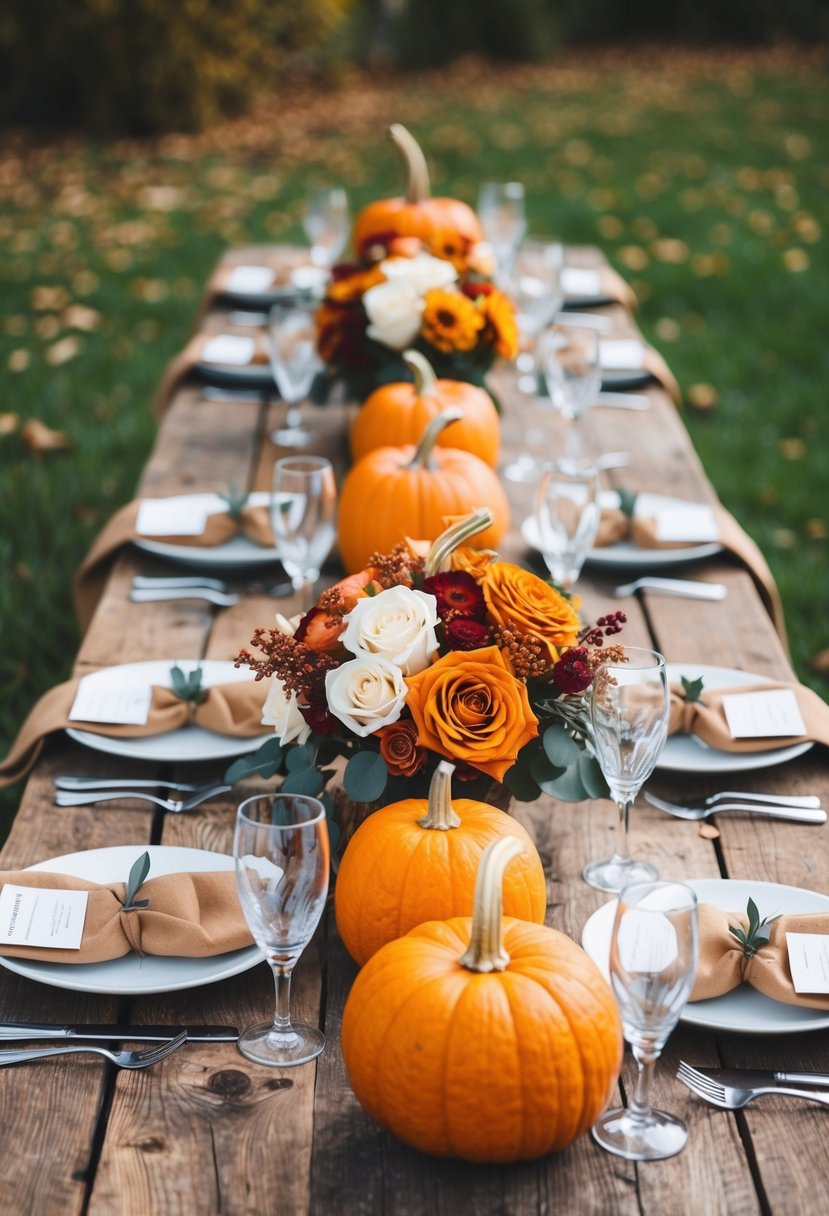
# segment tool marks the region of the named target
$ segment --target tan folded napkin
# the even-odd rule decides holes
[[[203,361],[203,354],[206,346],[219,335],[213,333],[198,333],[187,344],[182,351],[171,360],[164,372],[151,404],[152,415],[157,420],[162,417],[181,383],[189,374],[195,366]],[[248,337],[254,336],[255,348],[253,357],[248,365],[239,365],[238,370],[244,370],[244,367],[269,365],[269,358],[263,334],[247,334]]]
[[[700,701],[691,702],[684,698],[682,688],[672,688],[668,733],[692,734],[712,748],[729,752],[754,753],[809,742],[816,742],[829,746],[829,706],[812,690],[796,682],[768,682],[728,689],[707,690],[703,687]],[[803,735],[737,739],[731,738],[722,705],[725,696],[790,689],[794,694],[807,731]]]
[[[602,290],[607,296],[630,310],[635,310],[639,305],[634,291],[621,275],[613,268],[607,265],[603,265],[598,270]]]
[[[0,768],[0,789],[26,776],[36,762],[46,735],[69,727],[117,738],[132,738],[156,735],[175,730],[192,723],[215,733],[236,737],[252,737],[263,733],[262,712],[266,691],[265,682],[252,679],[204,689],[204,699],[197,705],[181,699],[169,688],[154,685],[148,719],[145,725],[121,725],[90,723],[68,719],[80,683],[77,679],[60,684],[43,695],[28,715]]]
[[[2,955],[54,963],[85,964],[117,959],[135,951],[141,956],[210,957],[251,946],[252,938],[239,903],[233,871],[171,874],[147,880],[139,889],[141,900],[149,899],[148,907],[123,910],[127,885],[121,881],[104,885],[71,876],[43,871],[0,871],[0,889],[7,883],[29,888],[89,891],[89,895],[80,950],[0,945]]]
[[[236,520],[226,512],[213,513],[208,516],[205,529],[200,535],[156,535],[149,537],[139,535],[136,530],[136,520],[140,506],[140,499],[121,507],[98,534],[75,576],[74,593],[76,615],[82,631],[88,626],[104,588],[109,571],[109,564],[117,550],[129,542],[140,539],[198,547],[212,547],[220,545],[240,534],[264,548],[273,548],[275,544],[268,508],[261,506],[245,506]]]
[[[700,952],[695,984],[689,1000],[696,1001],[714,998],[735,989],[745,982],[772,999],[793,1005],[829,1011],[829,995],[795,993],[789,967],[785,933],[829,934],[829,914],[823,913],[783,915],[771,922],[768,943],[760,946],[750,958],[745,957],[742,944],[728,931],[731,925],[748,930],[747,915],[727,912],[708,904],[699,904],[698,909]]]

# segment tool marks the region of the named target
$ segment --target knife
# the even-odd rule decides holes
[[[829,1075],[810,1072],[797,1072],[766,1070],[696,1068],[697,1071],[718,1083],[739,1088],[748,1088],[781,1085],[804,1085],[829,1088]]]
[[[60,1040],[70,1040],[81,1039],[115,1041],[162,1041],[174,1038],[186,1029],[188,1041],[207,1041],[236,1042],[240,1032],[236,1027],[224,1025],[195,1025],[191,1026],[86,1024],[67,1025],[32,1023],[0,1023],[0,1041],[11,1041],[37,1039]]]

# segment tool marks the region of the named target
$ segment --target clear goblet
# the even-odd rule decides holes
[[[485,182],[480,185],[477,206],[477,213],[487,242],[491,246],[496,266],[496,278],[500,284],[507,284],[511,278],[516,250],[526,231],[525,192],[521,182]]]
[[[350,231],[350,218],[347,194],[343,187],[323,187],[311,191],[307,198],[303,218],[303,226],[311,247],[311,258],[313,265],[326,270],[333,266],[345,247]]]
[[[326,458],[311,456],[297,456],[279,459],[274,466],[271,506],[271,520],[280,560],[300,593],[302,610],[306,611],[311,605],[311,592],[320,575],[320,570],[334,543],[337,490],[332,464]]]
[[[234,852],[237,886],[241,905],[255,941],[265,955],[275,977],[276,1003],[274,1021],[248,1027],[238,1039],[238,1048],[245,1057],[260,1064],[286,1066],[302,1064],[318,1056],[325,1046],[324,1035],[317,1027],[293,1023],[290,1016],[290,986],[293,969],[315,931],[325,905],[329,874],[329,843],[324,806],[316,799],[300,795],[260,795],[247,799],[238,806],[234,842]]]
[[[308,397],[314,378],[321,366],[317,351],[315,318],[316,306],[312,301],[287,303],[277,303],[271,308],[268,316],[267,339],[272,372],[281,398],[287,407],[283,425],[277,428],[271,436],[274,442],[285,447],[300,447],[308,445],[314,436],[303,427],[301,403]]]
[[[558,323],[545,330],[538,340],[539,355],[551,406],[567,423],[565,449],[571,456],[579,455],[581,445],[577,437],[576,424],[594,403],[601,387],[600,343],[596,329],[567,323]]]
[[[628,833],[630,810],[641,787],[651,774],[666,739],[669,704],[669,692],[664,657],[656,652],[624,645],[621,657],[603,663],[594,675],[591,699],[591,717],[593,738],[600,766],[617,806],[619,829],[614,855],[607,861],[591,863],[584,868],[582,876],[589,885],[604,891],[617,892],[630,882],[651,881],[658,877],[656,869],[647,863],[634,860],[629,854]]]
[[[625,1035],[638,1065],[637,1084],[628,1109],[619,1108],[606,1111],[592,1129],[593,1138],[607,1151],[632,1161],[659,1160],[673,1156],[684,1148],[688,1134],[684,1122],[669,1113],[651,1108],[649,1095],[653,1067],[678,1020],[692,988],[698,958],[698,925],[695,893],[684,884],[672,882],[632,883],[621,892],[616,910],[610,949],[610,980],[620,1011]]]
[[[536,500],[536,518],[540,550],[552,579],[558,586],[568,589],[576,580],[597,534],[600,516],[598,472],[595,466],[585,461],[564,458],[544,466]]]

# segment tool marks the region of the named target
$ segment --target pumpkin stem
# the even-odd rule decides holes
[[[422,149],[410,132],[402,124],[394,124],[388,128],[388,134],[403,158],[408,172],[407,202],[418,203],[430,197],[430,182],[428,168]]]
[[[432,544],[426,558],[424,577],[431,577],[440,572],[445,563],[456,547],[477,533],[491,526],[494,520],[492,511],[487,507],[481,507],[458,519],[443,531]]]
[[[416,448],[416,449],[408,468],[429,468],[431,455],[434,447],[439,436],[445,428],[463,417],[462,410],[455,408],[450,408],[433,418],[427,425]]]
[[[431,395],[437,382],[437,378],[433,369],[425,356],[415,350],[405,350],[402,357],[406,365],[413,374],[414,378],[415,392],[418,397]]]
[[[511,835],[498,839],[487,846],[481,857],[476,878],[472,924],[469,946],[459,960],[460,964],[467,969],[482,973],[505,970],[510,960],[502,941],[502,889],[504,872],[509,861],[524,850],[521,841]]]
[[[418,820],[418,824],[425,829],[446,831],[459,827],[462,822],[451,805],[451,777],[456,766],[443,759],[437,766],[431,780],[428,797],[428,811],[426,816]]]

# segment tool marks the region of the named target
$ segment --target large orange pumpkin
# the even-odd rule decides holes
[[[376,448],[417,442],[428,422],[446,408],[458,408],[463,418],[449,426],[438,436],[437,447],[452,447],[471,452],[493,468],[497,466],[500,446],[500,424],[494,404],[485,391],[466,382],[437,378],[427,359],[417,351],[406,351],[403,357],[414,376],[414,383],[396,382],[381,386],[367,398],[351,427],[350,440],[352,456],[355,461]]]
[[[371,451],[354,465],[343,482],[339,511],[339,550],[344,565],[349,574],[366,566],[368,557],[375,552],[388,552],[406,536],[432,541],[445,529],[446,517],[464,515],[482,505],[490,508],[494,522],[468,542],[476,548],[495,548],[509,528],[509,503],[496,473],[477,456],[459,449],[434,447],[438,436],[444,428],[461,417],[457,410],[447,410],[429,423],[417,446],[385,447]]]
[[[433,235],[447,231],[455,234],[470,246],[483,240],[483,233],[475,212],[462,201],[451,198],[431,198],[428,168],[421,148],[409,131],[399,123],[388,128],[388,134],[403,157],[408,171],[408,190],[405,198],[399,197],[376,201],[367,205],[356,217],[353,240],[355,250],[360,257],[368,257],[375,242],[387,250],[394,239],[402,238],[404,247],[407,239],[413,238],[428,244]]]
[[[622,1063],[623,1035],[615,999],[598,969],[577,944],[555,929],[501,917],[500,881],[505,865],[522,847],[514,837],[506,837],[488,846],[480,864],[473,917],[428,922],[380,949],[356,977],[343,1014],[342,1049],[352,1086],[359,1101],[376,1121],[421,1152],[481,1162],[528,1160],[565,1147],[588,1129],[608,1105]]]
[[[361,966],[380,948],[425,921],[471,913],[478,864],[485,847],[492,841],[507,835],[517,838],[523,847],[519,863],[511,867],[502,894],[508,915],[543,924],[546,906],[546,883],[540,859],[528,833],[515,819],[494,807],[471,799],[451,800],[451,776],[454,766],[444,760],[437,766],[427,799],[406,799],[373,812],[358,829],[346,848],[337,876],[335,902],[337,927],[347,950]]]

